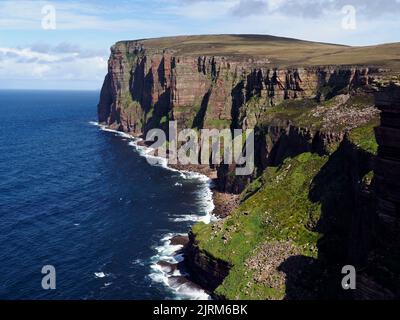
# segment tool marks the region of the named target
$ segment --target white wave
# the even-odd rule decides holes
[[[178,170],[180,173],[181,178],[186,179],[184,180],[193,179],[198,180],[205,183],[210,183],[211,185],[211,179],[205,175],[195,172],[183,170],[180,171]]]
[[[186,235],[184,234],[177,234],[167,233],[161,240],[163,244],[155,248],[157,254],[152,257],[151,272],[149,276],[154,282],[163,284],[175,292],[178,299],[207,300],[211,298],[204,290],[195,288],[185,283],[180,283],[171,281],[172,277],[179,277],[186,276],[177,269],[172,272],[170,268],[163,267],[157,263],[162,261],[167,262],[172,264],[176,264],[183,261],[183,255],[178,252],[183,246],[181,245],[172,245],[171,240],[174,236],[181,235]]]
[[[201,300],[211,300],[211,299],[210,295],[205,292],[206,291],[200,289],[194,288],[186,283],[185,283],[181,285],[176,289],[182,299]]]
[[[160,283],[168,287],[168,277],[164,275],[164,274],[161,270],[161,268],[159,272],[158,273],[156,268],[151,268],[155,271],[151,273],[150,274],[149,276],[153,282]]]
[[[169,220],[175,222],[187,222],[191,221],[192,222],[203,222],[207,224],[210,222],[211,218],[212,217],[207,215],[201,216],[197,214],[186,214],[188,215],[183,215],[175,217],[170,217]]]
[[[127,133],[120,131],[108,128],[106,125],[99,124],[98,122],[93,121],[89,121],[89,124],[97,126],[103,131],[114,133],[122,137],[129,138],[127,139],[132,139],[135,138],[131,135]]]
[[[213,211],[215,207],[213,199],[213,194],[211,188],[209,184],[205,185],[200,192],[202,199],[203,204],[206,214],[202,221],[207,224],[213,221],[218,220],[218,218],[212,214]]]
[[[157,253],[152,259],[153,262],[165,261],[171,263],[178,263],[182,261],[181,256],[176,254],[178,250],[182,249],[183,245],[172,245],[171,243],[171,239],[177,234],[168,233],[168,234],[164,236],[161,240],[163,244],[159,246],[154,249],[158,252]]]
[[[154,151],[152,148],[138,144],[144,140],[133,136],[126,133],[110,129],[96,122],[91,122],[91,124],[99,126],[101,130],[114,133],[126,138],[130,139],[129,145],[133,147],[140,155],[148,159],[153,159],[152,164],[174,172],[178,172],[181,178],[186,180],[193,179],[201,182],[202,185],[198,193],[201,202],[198,214],[188,215],[172,218],[174,222],[191,221],[196,222],[201,221],[207,224],[218,219],[211,213],[214,209],[213,195],[211,190],[212,182],[210,178],[205,175],[195,172],[175,169],[168,166],[168,159],[154,155]],[[183,255],[176,252],[183,247],[180,245],[171,245],[171,238],[177,234],[167,234],[161,239],[162,245],[154,249],[158,252],[151,259],[151,272],[149,276],[154,282],[162,283],[175,291],[180,298],[198,300],[207,300],[211,298],[204,290],[194,288],[188,284],[184,283],[176,288],[171,288],[168,279],[172,275],[167,273],[157,262],[163,261],[175,264],[183,261]],[[179,270],[173,272],[173,276],[182,276]]]
[[[111,129],[104,125],[97,123],[99,122],[89,121],[90,124],[98,126],[101,130],[114,133],[126,138],[130,139],[129,145],[134,147],[134,149],[138,151],[139,154],[147,158],[150,158],[158,161],[159,162],[155,165],[159,165],[171,171],[175,172],[179,172],[181,177],[184,179],[195,179],[208,184],[211,186],[211,179],[205,175],[195,172],[184,170],[179,170],[168,166],[168,159],[163,157],[153,155],[154,151],[151,147],[140,145],[138,144],[144,140],[133,136],[127,133],[112,129]]]
[[[176,252],[183,247],[180,245],[172,245],[171,240],[174,235],[170,233],[161,238],[162,244],[154,249],[158,253],[151,258],[151,267],[150,265],[152,271],[149,276],[154,282],[161,283],[168,287],[169,287],[168,278],[171,276],[158,264],[161,260],[172,264],[176,264],[180,262],[176,257]]]
[[[143,266],[144,264],[143,260],[139,259],[136,259],[131,263],[135,265],[139,265]]]
[[[186,217],[176,218],[178,220],[172,220],[177,222],[184,221],[201,221],[207,224],[218,219],[211,214],[214,209],[213,196],[211,189],[212,183],[211,179],[205,175],[195,172],[175,169],[168,166],[168,159],[153,155],[154,151],[152,148],[138,144],[143,141],[143,139],[135,137],[123,132],[107,128],[107,127],[96,122],[90,122],[93,124],[99,126],[101,130],[115,133],[123,137],[130,138],[131,141],[128,144],[133,147],[140,155],[148,159],[151,159],[157,161],[152,165],[160,166],[173,172],[178,172],[181,178],[186,180],[191,179],[197,180],[203,183],[203,185],[199,191],[200,197],[202,201],[201,209],[199,214],[204,214],[198,219],[191,219],[187,220]]]
[[[173,172],[182,172],[179,170],[168,166],[168,159],[163,157],[157,156],[154,155],[155,151],[153,148],[147,146],[139,145],[139,142],[141,142],[144,140],[140,138],[135,138],[134,140],[129,142],[129,145],[133,147],[140,155],[144,157],[148,160],[151,160],[151,164],[149,161],[149,164],[162,167],[163,168]]]
[[[102,278],[106,277],[106,274],[103,272],[95,272],[94,274],[96,278]]]

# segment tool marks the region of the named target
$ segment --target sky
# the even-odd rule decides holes
[[[265,34],[356,46],[395,42],[400,42],[400,0],[213,0],[85,0],[56,0],[50,1],[0,0],[0,89],[36,89],[99,90],[107,70],[107,61],[111,45],[121,40],[180,35],[207,34]]]

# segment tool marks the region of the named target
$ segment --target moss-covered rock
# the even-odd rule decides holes
[[[233,266],[228,276],[216,291],[217,295],[222,295],[230,299],[245,298],[255,299],[280,298],[284,295],[285,287],[270,286],[268,282],[260,282],[254,281],[254,276],[259,270],[249,270],[244,263],[253,255],[257,253],[257,248],[267,243],[273,242],[284,243],[290,242],[290,247],[299,254],[315,257],[317,250],[316,245],[320,235],[312,230],[320,214],[320,205],[309,200],[308,193],[312,180],[326,162],[328,158],[309,153],[304,153],[293,159],[288,159],[279,167],[271,167],[266,170],[262,177],[252,183],[246,190],[244,200],[238,209],[224,221],[209,225],[197,224],[193,227],[193,232],[201,250],[205,250],[219,259],[226,261]],[[276,269],[268,279],[280,278],[281,274]]]
[[[307,152],[286,160],[279,166],[269,167],[242,192],[240,205],[229,217],[209,225],[198,223],[193,228],[193,235],[199,250],[230,266],[229,274],[214,292],[216,296],[231,299],[253,299],[314,298],[324,285],[310,287],[310,283],[331,281],[323,278],[333,270],[321,271],[323,261],[342,261],[347,253],[346,243],[351,237],[352,214],[357,207],[357,194],[366,184],[370,184],[372,179],[371,164],[373,155],[367,144],[355,145],[354,141],[346,139],[329,154],[323,155]],[[359,130],[365,133],[362,137],[369,136],[374,127],[369,124]]]
[[[375,155],[377,154],[378,149],[378,145],[376,141],[374,129],[376,127],[379,125],[379,121],[376,117],[367,123],[352,130],[349,134],[349,140],[354,144],[360,148]]]

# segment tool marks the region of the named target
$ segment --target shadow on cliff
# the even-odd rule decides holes
[[[193,120],[192,127],[197,129],[199,130],[203,128],[204,127],[204,123],[205,117],[209,102],[210,96],[211,96],[212,88],[210,88],[206,93],[203,98],[201,103],[200,108]]]
[[[354,265],[358,270],[363,268],[367,262],[368,253],[372,243],[374,219],[373,200],[363,195],[363,188],[362,179],[372,168],[372,155],[357,148],[345,139],[314,178],[309,188],[309,198],[312,202],[321,204],[321,216],[314,222],[311,216],[305,227],[323,236],[317,241],[318,255],[316,259],[305,256],[293,256],[284,261],[278,269],[286,274],[286,294],[285,299],[347,299],[351,298],[351,293],[342,289],[341,282],[343,276],[340,271],[344,265]]]
[[[152,90],[155,80],[151,71],[151,69],[145,76],[145,59],[141,62],[135,70],[134,75],[131,79],[130,85],[133,93],[140,92],[140,95],[134,94],[132,95],[132,99],[138,101],[146,116],[146,123],[144,129],[144,135],[150,130],[154,128],[158,128],[164,130],[164,132],[168,132],[168,126],[169,114],[171,110],[171,103],[170,99],[171,95],[171,89],[166,86],[167,81],[165,77],[165,61],[163,57],[157,70],[158,80],[158,84],[163,90],[159,95],[157,101],[153,104]]]
[[[244,83],[245,82],[241,81],[232,89],[231,94],[232,99],[231,118],[232,120],[231,125],[231,129],[238,129],[240,128],[239,123],[240,110],[241,106],[243,106],[245,102],[243,92],[244,87]]]

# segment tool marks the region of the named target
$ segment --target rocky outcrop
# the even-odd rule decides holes
[[[205,251],[201,249],[191,231],[189,234],[189,242],[185,250],[185,264],[190,272],[190,278],[193,282],[198,284],[207,291],[211,293],[223,282],[224,278],[228,275],[230,268],[229,264],[221,260],[211,256]]]
[[[284,101],[306,100],[327,101],[339,95],[346,96],[350,92],[371,92],[374,85],[374,78],[381,71],[377,68],[354,66],[299,66],[291,68],[274,65],[266,58],[252,58],[241,56],[208,56],[192,54],[178,54],[171,48],[151,48],[138,41],[119,42],[112,47],[108,70],[102,89],[98,110],[99,121],[109,127],[139,136],[154,128],[166,128],[168,120],[177,120],[179,128],[256,128],[255,152],[256,170],[253,176],[234,176],[235,165],[220,165],[217,169],[216,185],[221,192],[240,194],[250,182],[267,168],[280,166],[285,159],[309,152],[329,158],[326,164],[313,180],[309,198],[316,203],[321,203],[321,217],[316,230],[324,235],[318,243],[321,265],[328,266],[326,274],[332,273],[337,277],[341,273],[329,268],[351,263],[361,270],[367,270],[360,275],[360,289],[351,297],[361,299],[379,297],[393,297],[398,282],[397,271],[387,269],[393,250],[398,250],[399,238],[400,182],[400,118],[398,110],[400,98],[398,87],[391,87],[377,95],[377,107],[382,110],[382,125],[377,130],[377,139],[380,145],[373,183],[364,183],[363,178],[371,171],[375,156],[347,140],[346,132],[376,115],[373,108],[358,110],[341,109],[339,104],[327,108],[315,108],[309,124],[298,124],[289,119],[275,117],[261,122],[265,110]],[[222,283],[232,266],[208,253],[191,233],[185,250],[186,262],[193,281],[212,293]],[[313,123],[316,119],[325,121],[324,126],[316,129]],[[378,198],[378,216],[375,210],[375,185]],[[383,282],[375,277],[380,271],[385,274]],[[251,266],[258,264],[259,258],[248,261]],[[271,252],[280,252],[285,250],[276,250],[267,246]],[[332,278],[335,283],[340,283],[340,279]],[[267,256],[260,254],[262,258],[268,260]],[[284,278],[277,282],[279,287]],[[340,122],[340,129],[334,128]],[[295,280],[288,273],[288,279]]]
[[[381,223],[386,235],[397,237],[399,232],[400,204],[400,86],[396,85],[391,85],[376,94],[376,105],[382,111],[381,116],[381,124],[376,130],[376,136],[379,146],[378,159],[375,171],[375,177],[377,186],[378,200],[378,212]]]
[[[344,93],[357,88],[368,88],[379,69],[375,68],[346,66],[340,67],[335,66],[282,68],[272,65],[267,58],[252,58],[236,56],[214,56],[176,55],[172,49],[147,48],[138,41],[117,42],[111,49],[107,76],[104,82],[98,107],[99,121],[116,129],[139,135],[154,127],[162,127],[169,120],[177,120],[180,127],[191,128],[213,128],[218,127],[231,128],[254,127],[251,114],[258,111],[247,110],[249,104],[256,98],[258,107],[265,108],[285,100],[316,97],[322,100],[330,98],[339,93]]]
[[[278,104],[286,100],[300,100],[305,98],[328,99],[336,95],[359,89],[369,90],[374,78],[381,70],[375,67],[329,66],[313,67],[280,68],[271,64],[268,58],[254,58],[235,56],[204,56],[176,54],[174,50],[148,47],[137,41],[117,42],[111,49],[108,73],[104,82],[98,107],[99,121],[115,129],[131,133],[138,136],[153,128],[167,128],[168,120],[177,120],[179,128],[256,128],[261,116],[269,106]],[[331,142],[340,142],[343,138],[343,133],[336,133],[332,130],[318,131],[305,126],[298,126],[288,121],[277,121],[261,128],[256,137],[256,157],[257,167],[260,173],[269,165],[278,163],[288,155],[310,151],[322,153]],[[218,189],[225,192],[241,193],[252,177],[236,177],[231,174],[235,169],[235,165],[218,167]]]
[[[255,140],[255,155],[257,172],[263,172],[268,166],[277,166],[283,162],[283,160],[289,157],[293,157],[305,152],[310,152],[317,153],[321,155],[329,153],[329,148],[334,144],[340,144],[343,140],[345,136],[345,132],[325,131],[313,130],[309,128],[302,128],[295,125],[288,121],[276,121],[276,123],[271,123],[270,125],[258,127]],[[235,176],[235,164],[229,165],[219,165],[217,172],[218,178],[216,183],[220,191],[237,194],[241,193],[252,179],[252,177]]]
[[[381,110],[381,124],[376,129],[376,138],[379,145],[378,154],[374,169],[377,203],[376,218],[374,226],[374,239],[375,245],[369,254],[369,261],[360,278],[360,283],[356,298],[361,299],[400,299],[400,293],[400,222],[400,108],[400,85],[391,84],[382,88],[375,95],[376,106]]]
[[[371,290],[368,286],[373,281],[362,273],[370,263],[370,255],[375,245],[376,237],[376,219],[374,186],[370,183],[370,175],[375,159],[374,155],[358,147],[349,138],[346,134],[334,152],[323,156],[326,160],[323,166],[312,174],[313,177],[308,187],[307,197],[312,203],[320,205],[318,219],[313,223],[307,222],[305,228],[321,234],[315,243],[318,253],[317,258],[312,258],[285,247],[285,242],[276,242],[271,234],[266,233],[265,236],[268,240],[259,244],[262,248],[257,251],[255,256],[251,256],[245,261],[254,269],[255,277],[249,280],[268,287],[272,286],[276,291],[282,290],[282,283],[285,282],[284,297],[288,299],[349,299],[358,298],[364,285],[366,291]],[[221,274],[228,274],[234,267],[216,257],[210,256],[209,251],[201,249],[209,240],[218,239],[222,242],[231,240],[225,230],[236,229],[243,231],[247,228],[235,212],[231,221],[227,220],[214,224],[208,238],[203,234],[198,234],[198,240],[193,236],[188,248],[191,253],[188,260],[191,272],[203,275],[195,280],[201,286],[211,282],[216,285],[222,282]],[[345,292],[340,285],[342,277],[341,268],[346,265],[354,265],[361,279],[367,279],[356,292]],[[247,207],[243,208],[243,204],[247,201],[258,207],[263,205],[253,200],[265,182],[254,181],[251,188],[242,195],[242,203],[237,209],[245,216],[254,217],[254,213]],[[276,208],[271,214],[280,214],[279,219],[293,219],[293,214],[282,215],[281,208]],[[295,197],[300,203],[299,193],[286,194],[286,200],[291,203]],[[275,168],[289,168],[286,161],[274,164]],[[219,270],[216,275],[210,270],[210,266]],[[268,199],[266,194],[255,199]],[[263,218],[271,224],[273,219]],[[305,176],[304,172],[299,171],[299,176]],[[310,154],[299,151],[301,155]],[[286,248],[277,250],[281,245]],[[294,240],[289,237],[286,241]],[[250,291],[247,296],[251,296]]]

